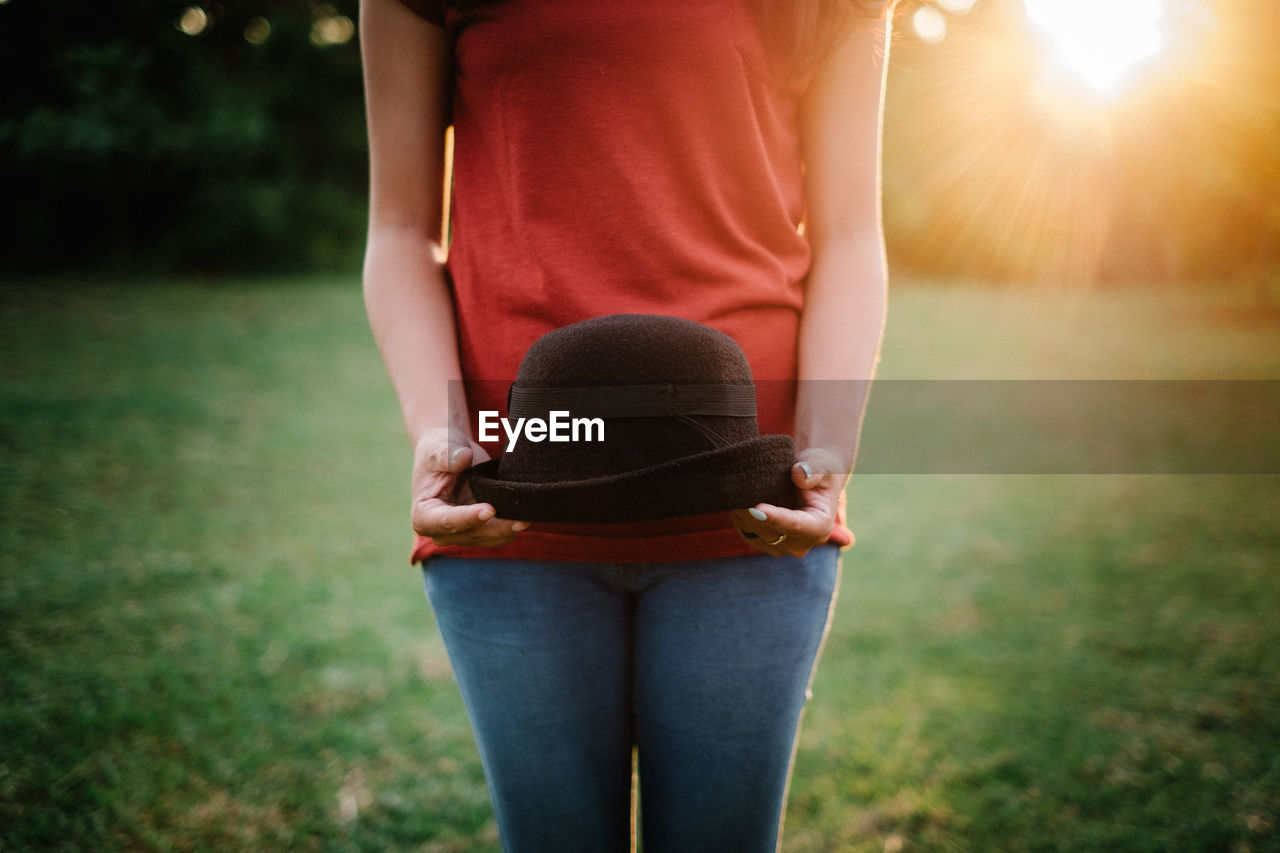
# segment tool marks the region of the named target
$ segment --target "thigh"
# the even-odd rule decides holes
[[[426,586],[473,726],[505,851],[601,851],[629,849],[632,742],[630,672],[630,601],[601,581],[600,566],[539,561],[435,557],[424,568]]]
[[[687,850],[771,851],[775,849],[799,719],[828,619],[838,579],[838,551],[826,546],[802,558],[756,556],[678,565],[638,599],[636,621],[636,716],[644,840],[651,853]]]

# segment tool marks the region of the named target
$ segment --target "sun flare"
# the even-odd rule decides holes
[[[1163,0],[1023,0],[1028,18],[1046,33],[1055,51],[1057,61],[1081,76],[1094,89],[1102,91],[1112,88],[1137,64],[1159,52],[1163,44],[1161,25],[1164,15]]]

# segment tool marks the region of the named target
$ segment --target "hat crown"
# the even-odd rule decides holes
[[[624,384],[752,384],[750,366],[741,348],[728,335],[690,320],[668,316],[640,314],[614,314],[590,319],[554,330],[538,339],[528,350],[517,373],[516,385],[535,388]]]

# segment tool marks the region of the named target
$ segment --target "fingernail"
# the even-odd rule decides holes
[[[521,521],[517,521],[512,524],[512,530],[515,532],[519,532],[527,529],[530,525],[530,523]]]
[[[451,452],[449,459],[449,466],[452,467],[458,463],[466,449],[460,447]]]
[[[797,464],[803,472],[806,479],[809,479],[813,477],[811,466],[806,462],[801,462]]]
[[[762,511],[753,507],[748,509],[748,513],[755,519],[759,521],[763,521],[767,520],[767,515]]]
[[[494,509],[490,507],[487,507],[479,512],[479,518],[481,522],[485,522],[495,517],[496,513]]]

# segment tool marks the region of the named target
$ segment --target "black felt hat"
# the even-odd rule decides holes
[[[561,420],[600,418],[604,438],[584,427],[576,440],[535,442],[522,437],[501,457],[476,465],[467,473],[475,499],[493,504],[500,517],[537,522],[590,523],[633,522],[747,508],[761,502],[797,507],[797,493],[790,476],[795,444],[788,435],[759,435],[753,379],[743,350],[725,334],[692,321],[659,315],[615,314],[572,324],[544,335],[527,350],[509,394],[508,417],[550,420],[552,411],[562,412]]]

